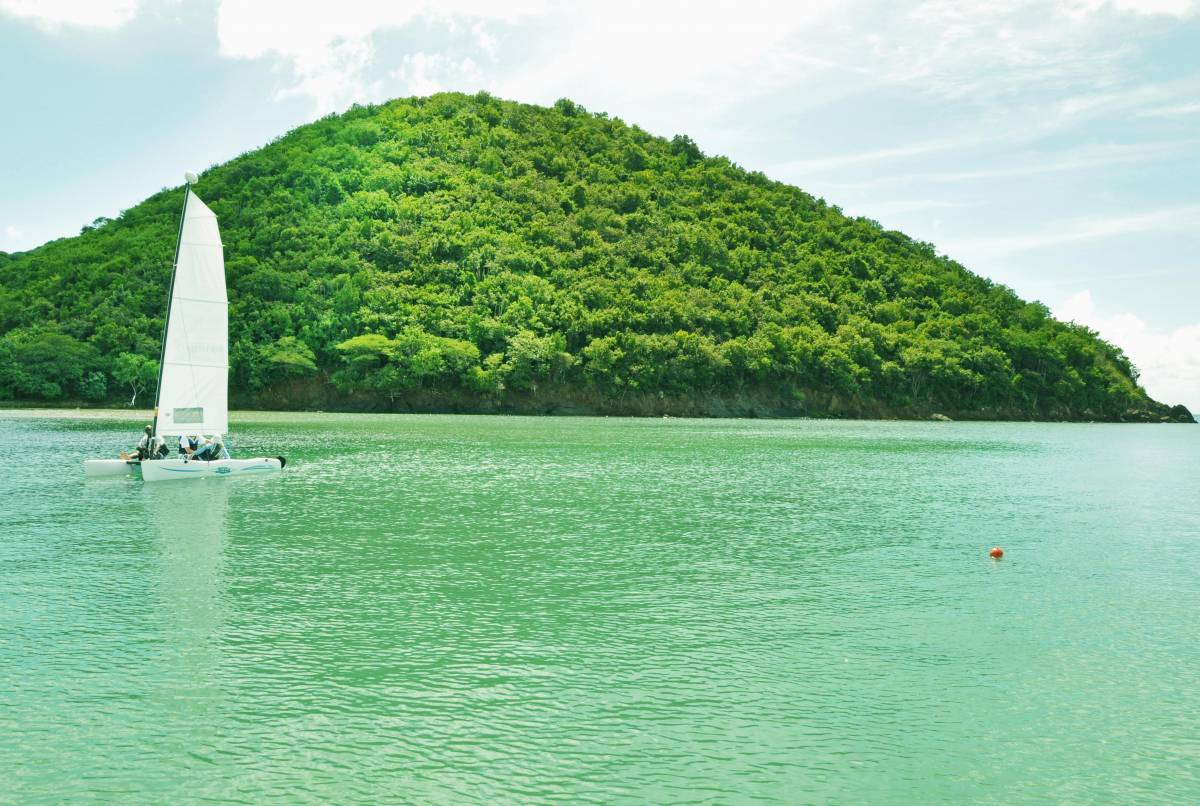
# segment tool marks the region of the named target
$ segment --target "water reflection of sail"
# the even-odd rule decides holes
[[[229,486],[216,481],[204,481],[202,494],[198,495],[197,485],[150,485],[145,488],[147,511],[156,527],[161,570],[161,623],[167,688],[163,694],[189,699],[189,705],[201,708],[211,705],[220,693],[217,683],[221,653],[220,642],[227,617],[224,574]]]

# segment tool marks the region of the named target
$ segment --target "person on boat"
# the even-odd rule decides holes
[[[196,460],[207,460],[211,459],[210,453],[212,448],[212,444],[207,438],[201,437],[198,441],[197,446],[191,454],[191,459]]]
[[[179,439],[178,453],[182,456],[187,457],[192,455],[200,446],[200,437],[197,435],[181,435]]]
[[[207,461],[211,461],[217,459],[228,459],[230,454],[224,449],[223,440],[220,435],[215,435],[211,438],[205,438],[192,456],[192,458]]]
[[[142,436],[138,442],[131,456],[139,461],[150,458],[153,440],[152,433],[153,430],[151,425],[146,425]]]
[[[160,435],[155,435],[152,440],[149,459],[162,459],[167,457],[170,452],[165,439]]]

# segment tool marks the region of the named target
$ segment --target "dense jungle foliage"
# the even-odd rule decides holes
[[[397,100],[325,118],[204,173],[195,189],[221,220],[231,304],[231,392],[235,404],[326,408],[924,416],[934,411],[972,417],[1158,419],[1170,412],[1146,396],[1127,357],[1083,327],[1056,322],[1045,308],[968,271],[924,244],[717,157],[706,157],[686,135],[666,140],[562,99],[551,109],[505,102],[483,93]],[[168,281],[183,193],[167,188],[112,220],[98,219],[76,236],[0,258],[0,399],[152,401]]]

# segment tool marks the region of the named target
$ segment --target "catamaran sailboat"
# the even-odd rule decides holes
[[[187,173],[184,206],[170,288],[151,438],[172,436],[224,434],[228,427],[228,309],[222,244],[215,214],[190,190],[196,176]],[[279,472],[286,461],[281,457],[200,460],[180,455],[161,459],[94,459],[83,462],[86,476],[122,475],[140,472],[145,481]]]

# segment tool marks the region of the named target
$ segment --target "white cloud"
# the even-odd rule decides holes
[[[1049,115],[1045,116],[1035,125],[1039,132],[1049,134],[1107,115],[1125,118],[1132,114],[1136,117],[1175,117],[1200,112],[1200,105],[1192,101],[1200,90],[1200,76],[1187,76],[1181,79],[1160,82],[1123,85],[1100,91],[1088,91],[1062,99],[1055,106]]]
[[[876,63],[880,80],[910,85],[938,98],[982,105],[1001,99],[1027,96],[1031,90],[1103,87],[1112,84],[1122,68],[1124,58],[1135,51],[1131,44],[1105,45],[1095,37],[1098,29],[1110,24],[1110,5],[1096,2],[1055,3],[1038,0],[1017,0],[1002,3],[953,0],[926,0],[912,7],[897,3],[892,13],[877,9],[886,26],[863,55]]]
[[[900,184],[937,184],[1020,177],[1052,173],[1064,173],[1152,160],[1183,150],[1194,150],[1200,146],[1200,140],[1172,140],[1130,144],[1106,144],[1076,147],[1063,154],[1009,154],[1005,156],[1014,164],[959,170],[883,173],[876,170],[870,179],[827,183],[826,187],[837,190],[860,190]],[[803,184],[810,175],[866,164],[900,160],[959,150],[1011,145],[1022,137],[996,133],[988,136],[937,139],[903,146],[777,164],[768,169],[771,176]],[[994,165],[1000,158],[992,151],[977,162]]]
[[[1170,330],[1155,328],[1132,313],[1105,314],[1098,310],[1090,292],[1084,289],[1067,299],[1053,311],[1056,318],[1085,325],[1099,333],[1101,337],[1122,348],[1141,373],[1141,383],[1152,397],[1167,404],[1184,403],[1193,412],[1200,412],[1200,322]]]
[[[1198,5],[1197,0],[1112,0],[1111,5],[1119,11],[1145,16],[1158,15],[1185,18],[1196,12]],[[1105,5],[1103,2],[1097,5]]]
[[[427,95],[457,87],[480,85],[483,80],[483,73],[473,59],[466,57],[459,59],[436,53],[432,54],[420,52],[405,56],[401,67],[389,74],[406,88],[406,93],[414,95]]]
[[[1053,173],[1065,173],[1158,159],[1181,150],[1194,150],[1200,143],[1196,140],[1153,142],[1126,145],[1104,145],[1072,148],[1069,153],[1030,156],[1018,154],[1014,164],[989,168],[882,175],[869,180],[834,184],[830,186],[839,189],[865,189],[901,183],[914,184],[938,184],[1021,177]]]
[[[947,253],[955,253],[980,258],[1018,253],[1051,246],[1158,231],[1194,231],[1200,228],[1200,205],[1185,205],[1143,212],[1133,212],[1119,215],[1074,217],[1050,222],[1037,232],[961,240],[947,248]]]
[[[541,10],[541,0],[493,3],[476,0],[418,0],[406,3],[363,0],[342,0],[336,3],[297,4],[288,0],[220,0],[216,22],[220,52],[225,57],[243,59],[275,58],[293,75],[293,83],[278,93],[279,98],[301,95],[311,95],[320,113],[338,110],[353,102],[379,100],[400,90],[363,77],[378,55],[372,38],[377,32],[402,29],[421,19],[438,22],[452,28],[461,20],[475,23],[471,29],[480,52],[494,52],[495,42],[480,21],[512,21]],[[403,82],[411,75],[420,87],[433,86],[428,77],[431,66],[441,58],[438,54],[409,54],[408,59],[416,59],[391,75]]]
[[[140,0],[0,0],[0,14],[9,15],[32,22],[42,29],[53,32],[68,26],[116,30],[136,17]]]
[[[229,58],[274,60],[286,83],[275,97],[310,96],[320,112],[338,110],[352,103],[443,89],[488,89],[502,96],[544,103],[565,95],[620,115],[637,110],[644,124],[646,107],[675,111],[685,104],[695,113],[705,109],[723,110],[733,103],[794,82],[814,80],[821,71],[863,75],[866,71],[849,58],[835,62],[821,57],[817,22],[854,3],[786,5],[762,0],[711,0],[705,3],[584,0],[565,6],[537,0],[498,3],[475,0],[417,0],[400,4],[346,0],[333,4],[297,4],[280,0],[219,0],[217,30],[221,55]],[[424,25],[429,33],[416,52],[382,52],[377,34]],[[796,41],[805,30],[813,32],[807,41]]]
[[[873,163],[890,161],[972,147],[979,144],[979,138],[966,137],[964,138],[941,138],[900,146],[834,155],[815,159],[794,161],[779,164],[773,167],[773,172],[783,175],[807,175],[847,167]]]
[[[1156,107],[1142,110],[1137,113],[1139,117],[1178,117],[1200,113],[1200,103],[1185,103]]]
[[[504,95],[543,102],[565,94],[605,103],[653,98],[681,100],[694,108],[724,106],[785,87],[793,90],[793,107],[895,84],[915,85],[921,92],[978,102],[1052,84],[1094,89],[1111,85],[1130,46],[1105,49],[1094,39],[1097,28],[1128,16],[1183,18],[1195,14],[1199,0],[1011,0],[925,0],[914,5],[862,0],[783,4],[769,0],[661,0],[584,0],[562,5],[543,0],[340,0],[335,3],[297,3],[292,0],[218,0],[217,25],[220,54],[233,59],[272,59],[286,79],[276,97],[311,96],[319,113],[446,83],[428,76],[443,71],[454,89],[477,89],[480,82]],[[116,29],[133,19],[146,0],[0,0],[0,12],[35,22],[50,31],[69,25]],[[395,65],[401,56],[380,53],[375,36],[420,22],[442,31],[465,30],[473,36],[473,53],[442,53],[434,43],[421,43],[427,66]],[[497,24],[519,30],[521,45],[506,51]],[[383,55],[393,60],[377,73],[387,79],[365,78]],[[462,57],[470,55],[479,70],[461,70]]]
[[[1056,118],[1028,95],[1051,86],[1073,90],[1082,98],[1063,107],[1064,119],[1074,120],[1105,99],[1082,96],[1112,91],[1134,45],[1104,45],[1095,32],[1131,15],[1188,15],[1196,0],[1017,0],[999,4],[984,0],[928,0],[915,4],[893,4],[878,0],[833,0],[823,3],[781,3],[768,0],[581,0],[565,5],[542,0],[406,0],[340,0],[336,3],[297,3],[286,0],[218,0],[219,53],[230,58],[271,60],[281,79],[275,98],[310,97],[319,113],[340,110],[351,104],[440,90],[489,90],[504,97],[545,104],[564,96],[633,120],[658,133],[720,131],[739,118],[737,110],[762,98],[778,97],[790,114],[893,84],[989,109],[976,134],[986,140],[998,127],[1028,135]],[[872,153],[814,158],[796,170],[815,171],[905,156],[879,147]],[[405,30],[422,33],[419,44],[407,50],[378,35]],[[1020,97],[1020,104],[1007,109],[987,103],[991,100]]]
[[[863,212],[862,215],[878,216],[893,215],[932,210],[959,209],[971,208],[980,206],[980,202],[943,199],[903,199],[889,202],[885,201],[871,203],[871,210]]]
[[[820,41],[804,36],[849,4],[783,4],[751,0],[711,0],[707,3],[610,1],[571,4],[569,13],[559,12],[546,16],[558,41],[542,62],[524,66],[502,83],[520,94],[544,99],[566,94],[578,95],[581,88],[590,88],[597,97],[636,101],[654,97],[681,100],[696,109],[725,104],[795,82],[798,77],[812,79],[842,63],[824,57]]]

